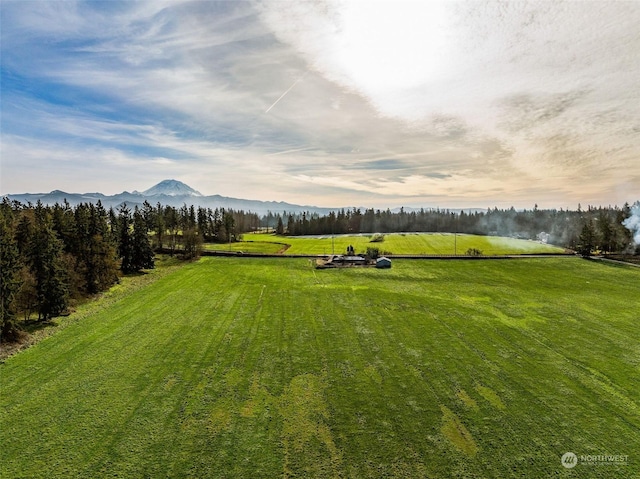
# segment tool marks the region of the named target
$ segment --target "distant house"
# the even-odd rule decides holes
[[[376,261],[376,265],[375,263],[376,268],[391,268],[391,260],[385,257],[379,257]]]

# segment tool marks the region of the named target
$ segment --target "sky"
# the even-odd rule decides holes
[[[580,205],[620,205],[640,198],[640,1],[460,1],[434,2],[328,0],[324,1],[19,1],[1,0],[0,194],[53,191],[114,193],[146,189],[163,179],[179,179],[204,194],[322,206],[412,207],[458,207],[575,208]]]

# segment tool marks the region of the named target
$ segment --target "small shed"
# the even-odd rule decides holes
[[[376,265],[375,263],[376,268],[391,268],[391,260],[385,257],[378,257],[376,261]]]

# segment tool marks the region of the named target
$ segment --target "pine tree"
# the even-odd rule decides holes
[[[194,227],[183,232],[183,237],[184,251],[183,255],[185,259],[194,259],[200,256],[202,251],[202,245],[203,243],[202,236]]]
[[[12,209],[6,199],[0,206],[0,342],[14,339],[18,331],[15,311],[13,307],[13,303],[14,297],[19,290],[20,284],[16,279],[16,275],[20,268],[19,261],[19,254],[12,227],[13,221]]]
[[[170,206],[166,206],[164,210],[164,226],[168,229],[170,236],[170,247],[172,257],[175,252],[176,247],[177,237],[179,226],[178,214],[176,208]]]
[[[15,297],[14,303],[16,311],[23,314],[25,320],[29,319],[33,311],[37,309],[38,300],[35,277],[30,268],[29,265],[23,265],[18,273],[18,281],[20,285]]]
[[[223,221],[224,227],[226,234],[226,241],[229,242],[235,241],[235,230],[236,222],[232,212],[230,211],[225,211],[223,214]]]
[[[131,230],[131,212],[125,203],[118,209],[118,254],[121,260],[121,265],[120,269],[125,273],[136,271],[133,262],[133,242]]]
[[[110,207],[108,213],[108,223],[109,227],[108,234],[108,238],[110,242],[117,246],[119,243],[119,223],[118,218],[112,207]]]
[[[579,236],[577,248],[577,252],[583,256],[586,257],[590,256],[592,251],[596,248],[596,242],[595,229],[592,220],[588,220],[583,226],[581,232]]]
[[[31,270],[34,275],[36,283],[37,305],[40,320],[45,321],[62,313],[67,308],[68,292],[68,275],[62,260],[62,252],[63,246],[52,227],[52,220],[49,212],[39,201],[35,210],[35,229],[29,250],[29,255]]]
[[[109,237],[109,228],[107,222],[107,214],[99,201],[97,205],[89,204],[85,207],[88,209],[88,223],[86,240],[87,246],[86,250],[86,255],[83,259],[86,285],[86,291],[91,294],[99,292],[106,289],[118,280],[115,248]]]
[[[202,207],[198,207],[197,212],[197,230],[203,241],[207,239],[208,233],[208,228],[209,224],[208,217],[208,213],[206,209]]]
[[[612,252],[615,250],[615,246],[614,229],[607,215],[604,211],[601,211],[598,218],[598,225],[599,233],[601,240],[601,249],[605,252]]]
[[[130,211],[124,204],[119,211],[119,238],[120,238],[118,251],[121,258],[121,270],[126,273],[136,272],[145,269],[149,269],[154,267],[154,255],[150,243],[148,235],[147,224],[144,217],[136,206],[132,219]]]
[[[75,226],[76,220],[74,212],[69,203],[65,200],[63,205],[55,204],[51,210],[52,220],[52,226],[58,237],[62,242],[64,251],[68,253],[73,253],[76,249],[78,245]]]
[[[154,254],[149,240],[147,226],[144,218],[136,206],[134,211],[133,220],[132,251],[132,271],[139,271],[143,269],[150,269],[154,268]]]
[[[157,247],[161,249],[163,246],[163,239],[166,227],[165,224],[164,215],[162,206],[158,201],[156,208],[154,212],[155,223],[153,227],[156,233],[156,241]]]

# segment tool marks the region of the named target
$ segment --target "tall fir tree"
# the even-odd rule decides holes
[[[14,235],[13,226],[13,213],[10,204],[5,199],[0,206],[0,342],[13,340],[18,333],[18,329],[15,311],[13,301],[20,287],[20,283],[16,278],[17,274],[20,269],[19,257],[19,253]]]
[[[592,252],[596,247],[596,237],[595,228],[592,220],[587,220],[584,224],[578,239],[577,252],[583,256],[586,257],[590,256]]]
[[[118,280],[115,248],[109,237],[109,228],[107,222],[107,213],[99,202],[97,205],[90,204],[78,206],[76,212],[83,207],[86,211],[86,227],[79,228],[78,236],[83,238],[85,245],[78,251],[84,253],[77,258],[83,272],[85,283],[85,292],[93,294],[106,289]]]
[[[133,220],[132,249],[132,263],[133,271],[139,271],[143,269],[150,269],[154,268],[154,254],[149,239],[147,225],[143,216],[136,206],[134,211]]]
[[[153,227],[155,231],[156,246],[161,250],[163,246],[163,242],[164,234],[166,229],[164,217],[164,211],[162,205],[158,202],[155,209],[154,214],[155,223]]]
[[[117,223],[118,233],[118,254],[121,260],[121,264],[120,268],[124,273],[128,273],[136,271],[133,262],[133,244],[131,218],[131,212],[127,206],[124,204],[118,209],[118,219]]]
[[[65,268],[62,258],[63,245],[53,229],[50,213],[39,201],[35,209],[35,229],[29,250],[29,257],[32,271],[34,275],[36,284],[37,304],[39,319],[45,321],[60,314],[67,308],[68,294],[68,273]]]

